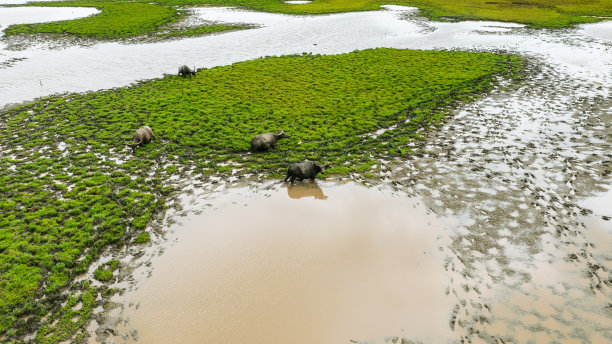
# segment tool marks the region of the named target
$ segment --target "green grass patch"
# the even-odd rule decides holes
[[[94,273],[94,278],[100,281],[105,282],[109,281],[113,278],[113,273],[117,268],[119,264],[119,260],[112,260],[110,261],[105,263],[99,266]]]
[[[25,6],[62,7],[94,7],[100,10],[99,14],[79,19],[35,24],[24,24],[12,25],[5,30],[5,35],[45,33],[50,34],[67,34],[105,39],[124,38],[157,32],[160,26],[176,21],[181,15],[176,8],[169,6],[163,6],[145,3],[97,1],[62,1],[58,2],[50,2],[30,3]]]
[[[102,1],[70,1],[31,3],[22,6],[65,7],[96,7],[101,13],[80,19],[34,24],[23,24],[13,25],[7,28],[4,33],[8,35],[46,33],[44,34],[65,34],[102,39],[117,39],[145,35],[155,35],[161,37],[183,37],[201,35],[230,30],[243,29],[247,27],[240,25],[231,25],[213,24],[184,29],[168,28],[167,24],[174,23],[185,15],[184,11],[178,10],[175,6],[161,5],[149,3]]]
[[[142,233],[135,237],[134,242],[134,243],[139,244],[146,243],[150,241],[150,237],[149,233],[145,232]]]
[[[96,300],[98,295],[101,291],[93,287],[87,281],[74,286],[72,295],[66,300],[66,304],[52,311],[50,316],[45,319],[40,326],[34,340],[35,343],[39,343],[50,344],[63,342],[80,343],[87,339],[88,335],[86,328],[93,314],[93,310],[98,304]]]
[[[290,163],[311,159],[332,165],[326,174],[370,173],[377,160],[399,158],[411,152],[410,143],[419,139],[419,132],[442,120],[448,108],[461,101],[467,101],[493,87],[498,77],[518,78],[522,63],[518,57],[483,53],[374,49],[333,56],[310,55],[274,57],[243,62],[199,71],[196,77],[186,78],[172,75],[127,87],[80,94],[57,95],[0,112],[0,146],[4,152],[0,162],[0,293],[0,338],[16,339],[48,313],[57,311],[57,304],[68,300],[64,291],[110,246],[145,241],[145,228],[162,215],[168,201],[174,194],[173,176],[183,176],[183,171],[228,176],[233,168],[270,177],[282,177]],[[248,153],[249,141],[255,134],[284,129],[292,137],[279,142],[278,147],[266,153]],[[158,139],[132,153],[126,145],[135,130],[143,125],[151,126]],[[96,275],[103,280],[112,276],[113,267],[104,265]],[[375,138],[369,134],[389,126],[394,128]],[[45,323],[46,331],[56,333],[59,329]]]

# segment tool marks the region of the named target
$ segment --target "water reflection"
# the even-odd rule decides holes
[[[314,199],[324,200],[328,198],[323,191],[319,186],[316,181],[306,181],[301,183],[286,183],[287,193],[290,198],[297,199],[309,197],[314,197]]]

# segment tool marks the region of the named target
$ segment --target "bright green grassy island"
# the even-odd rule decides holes
[[[4,31],[4,35],[31,34],[39,33],[65,35],[66,34],[101,39],[118,39],[146,35],[180,37],[198,35],[229,30],[242,29],[246,26],[236,25],[203,25],[182,30],[168,30],[168,24],[174,23],[187,14],[174,6],[147,3],[81,0],[71,1],[32,3],[26,4],[26,6],[61,7],[94,7],[101,11],[99,14],[79,19],[36,24],[26,24],[12,25]]]
[[[63,7],[95,7],[102,12],[96,15],[79,19],[46,23],[12,25],[4,31],[6,35],[39,33],[62,34],[72,34],[100,38],[122,38],[156,32],[160,26],[177,20],[179,16],[177,10],[169,6],[163,6],[140,3],[124,2],[126,3],[102,1],[63,1],[59,2],[32,3],[28,6]]]
[[[252,173],[280,179],[290,163],[311,159],[332,165],[327,175],[357,173],[367,177],[381,160],[401,159],[411,152],[411,143],[419,139],[419,133],[443,119],[449,107],[460,101],[466,101],[491,89],[500,77],[516,79],[521,69],[521,61],[518,57],[485,53],[375,49],[334,56],[303,55],[266,58],[198,71],[197,77],[168,76],[129,87],[87,93],[54,96],[0,112],[0,147],[3,153],[0,163],[0,231],[0,342],[10,342],[39,327],[36,342],[55,343],[84,336],[86,323],[97,303],[96,294],[108,292],[87,282],[74,282],[75,276],[84,273],[106,248],[134,244],[149,241],[148,231],[176,193],[172,180],[189,178],[186,171],[204,178],[213,174],[224,178]],[[255,134],[283,129],[292,136],[267,153],[248,153],[249,141]],[[133,152],[126,145],[134,131],[142,125],[150,125],[159,139]],[[98,269],[95,275],[99,281],[111,280],[118,263],[110,262]],[[392,128],[377,137],[368,135],[385,128]]]

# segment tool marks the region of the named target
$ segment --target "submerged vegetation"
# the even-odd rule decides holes
[[[42,325],[37,336],[37,342],[56,343],[84,333],[85,319],[91,316],[97,294],[103,292],[86,283],[74,282],[108,247],[148,241],[151,224],[162,215],[175,187],[172,177],[200,179],[212,174],[226,177],[253,173],[280,178],[290,163],[311,159],[331,164],[328,174],[370,173],[380,161],[410,154],[413,141],[429,126],[442,120],[452,104],[467,100],[494,87],[498,77],[518,78],[521,68],[520,57],[483,53],[375,49],[334,56],[311,55],[272,57],[202,70],[193,78],[169,76],[128,87],[80,94],[68,94],[43,98],[32,103],[0,112],[0,223],[0,342],[12,342]],[[248,153],[250,140],[255,134],[283,129],[292,136],[267,153]],[[133,152],[126,144],[135,129],[143,125],[151,126],[159,139]],[[110,279],[117,264],[110,262],[96,271],[96,279]],[[84,305],[77,311],[65,305],[79,301]]]

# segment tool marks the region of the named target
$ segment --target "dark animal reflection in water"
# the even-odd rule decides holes
[[[288,183],[286,186],[288,196],[293,199],[299,199],[309,197],[314,197],[314,199],[323,200],[328,198],[323,191],[316,182],[303,182],[305,183],[292,184]]]

